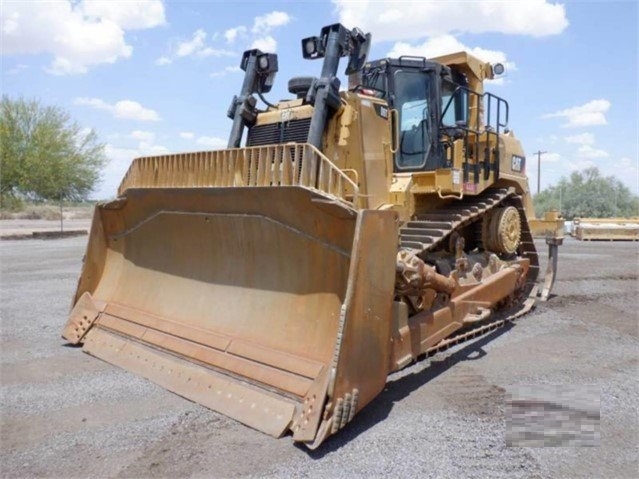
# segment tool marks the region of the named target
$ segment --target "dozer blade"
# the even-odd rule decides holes
[[[178,394],[231,417],[254,428],[277,437],[291,430],[295,439],[315,448],[324,438],[340,429],[384,388],[390,360],[391,316],[397,246],[396,216],[391,211],[358,211],[328,196],[303,187],[253,188],[153,188],[127,189],[125,197],[97,207],[74,306],[62,336],[73,343],[83,343],[85,352],[149,379]]]

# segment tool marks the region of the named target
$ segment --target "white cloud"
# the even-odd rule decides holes
[[[88,127],[85,127],[80,130],[79,135],[81,138],[85,138],[92,130],[93,132],[92,128]]]
[[[88,136],[93,130],[94,129],[87,127],[85,127],[80,130],[78,135],[75,141],[76,146],[80,148],[82,147],[82,143],[86,140]]]
[[[155,134],[154,132],[138,130],[133,130],[129,135],[130,138],[138,140],[149,143],[153,142],[155,139]]]
[[[224,32],[224,36],[227,42],[229,43],[233,43],[238,37],[243,35],[247,33],[247,28],[244,26],[240,26],[228,29]]]
[[[271,33],[274,29],[288,24],[293,19],[288,13],[280,11],[273,11],[271,12],[254,18],[253,26],[250,31],[250,49],[254,48],[259,49],[265,52],[275,52],[277,48],[277,43]],[[241,25],[227,30],[223,33],[227,43],[234,43],[239,37],[246,37],[249,32],[246,26]],[[212,74],[212,76],[221,76],[225,73],[219,72]]]
[[[235,56],[234,52],[227,50],[214,48],[210,47],[206,47],[198,51],[197,55],[201,57],[205,57],[212,56],[216,57],[227,56]]]
[[[611,103],[607,100],[603,99],[599,99],[588,102],[582,105],[562,110],[541,116],[545,119],[554,118],[563,118],[567,120],[567,123],[563,124],[562,127],[580,127],[602,125],[607,124],[605,113],[609,110]]]
[[[19,73],[24,70],[29,68],[29,66],[25,64],[19,64],[14,67],[7,72],[10,75],[15,75]]]
[[[242,71],[240,67],[238,66],[226,66],[223,70],[211,73],[210,76],[212,78],[219,78],[224,76],[230,73],[236,73]]]
[[[169,149],[161,145],[152,144],[144,142],[141,142],[138,147],[138,149],[144,156],[163,155],[171,152]]]
[[[461,51],[467,51],[481,60],[489,62],[493,64],[502,63],[507,70],[516,70],[516,64],[508,60],[504,52],[477,47],[471,48],[465,45],[452,35],[441,35],[432,37],[420,44],[414,45],[404,42],[396,42],[387,55],[396,58],[403,55],[423,56],[427,58],[431,58]],[[503,78],[494,79],[492,83],[501,83]]]
[[[109,161],[103,172],[100,186],[92,195],[93,198],[100,199],[112,198],[116,196],[117,189],[121,181],[133,160],[139,157],[168,154],[171,151],[163,145],[154,144],[152,139],[151,141],[141,141],[134,147],[129,147],[108,143],[105,148],[105,154]],[[113,135],[118,137],[121,135]]]
[[[583,133],[581,134],[571,135],[564,138],[565,141],[570,144],[589,145],[593,145],[595,141],[594,135],[591,133]]]
[[[595,148],[588,144],[584,144],[578,148],[577,153],[577,157],[581,159],[594,159],[605,158],[610,155],[604,150],[599,149]]]
[[[178,43],[173,50],[172,54],[163,56],[155,60],[156,65],[161,66],[171,64],[175,58],[179,58],[192,56],[203,57],[216,56],[214,57],[229,56],[235,56],[234,52],[227,50],[214,48],[205,44],[208,36],[207,32],[202,29],[197,29],[192,35],[190,40],[183,41]]]
[[[277,46],[277,42],[271,35],[255,39],[251,45],[250,49],[258,49],[264,52],[272,53],[276,52]]]
[[[113,107],[102,100],[95,98],[79,97],[74,100],[74,104],[85,106],[89,106],[97,109],[101,109],[111,111]]]
[[[428,1],[424,0],[402,1],[388,1],[332,0],[341,23],[350,26],[357,26],[367,31],[372,32],[376,41],[392,41],[418,39],[431,35],[438,36],[450,33],[485,33],[492,32],[527,35],[539,37],[561,33],[568,25],[564,5],[543,0],[530,0],[513,2],[484,0],[466,1]]]
[[[108,143],[105,148],[105,153],[110,160],[121,163],[130,163],[133,159],[144,156],[160,155],[169,153],[168,148],[148,142],[140,142],[136,148],[128,148],[118,147]],[[124,172],[120,175],[124,177]]]
[[[195,135],[194,134],[193,132],[180,132],[179,135],[181,138],[186,139],[193,139]]]
[[[594,161],[587,159],[577,159],[566,162],[570,171],[581,171],[585,169],[598,166]]]
[[[196,52],[201,50],[204,46],[204,42],[206,38],[207,34],[204,30],[200,29],[194,32],[191,40],[182,42],[178,44],[175,54],[179,57],[189,56]]]
[[[82,10],[85,15],[91,18],[109,20],[115,23],[125,30],[144,29],[155,27],[165,24],[165,14],[163,2],[160,0],[149,0],[123,1],[115,2],[111,0],[84,0],[81,5]]]
[[[542,163],[556,163],[560,162],[563,158],[561,154],[553,152],[548,152],[541,155],[541,159]],[[531,164],[530,161],[534,161],[535,165],[537,161],[537,155],[535,155],[529,158],[529,164]]]
[[[273,29],[288,24],[292,18],[286,12],[274,11],[264,15],[255,17],[253,25],[250,31],[246,26],[241,25],[225,30],[223,36],[227,44],[232,44],[241,38],[251,44],[250,48],[256,48],[266,52],[275,52],[278,44],[271,34]],[[203,57],[237,56],[236,52],[230,51],[223,48],[217,48],[209,44],[218,36],[217,32],[210,38],[205,30],[199,29],[194,32],[189,40],[180,42],[171,49],[172,53],[163,56],[155,60],[155,64],[160,66],[172,63],[175,58],[192,56]],[[213,77],[221,76],[231,70],[212,74]]]
[[[619,165],[623,168],[631,168],[635,170],[636,171],[639,167],[639,162],[636,158],[634,161],[627,157],[621,157],[619,161]]]
[[[572,155],[580,160],[589,160],[609,157],[609,154],[605,150],[594,148],[595,138],[592,133],[582,133],[563,137],[567,144],[579,145],[576,152]]]
[[[164,7],[160,0],[144,0],[140,2],[110,2],[86,0],[81,2],[64,0],[41,2],[2,2],[2,21],[0,29],[3,55],[49,53],[54,57],[46,72],[58,75],[86,73],[90,68],[96,65],[115,62],[131,56],[133,48],[125,42],[125,30],[150,28],[164,23]]]
[[[217,137],[200,136],[196,141],[197,144],[204,146],[211,149],[222,149],[226,148],[228,144],[227,140]]]
[[[143,107],[140,103],[130,100],[123,100],[119,101],[114,104],[110,104],[98,98],[83,98],[75,98],[74,103],[78,105],[89,106],[98,109],[110,112],[115,118],[136,120],[143,121],[157,121],[161,118],[156,111]]]
[[[639,162],[636,157],[634,161],[627,157],[622,157],[619,161],[618,166],[620,170],[625,172],[621,178],[621,181],[625,183],[635,195],[639,194]]]
[[[274,11],[262,16],[255,17],[252,32],[259,35],[264,35],[269,33],[273,28],[285,25],[290,22],[291,18],[287,13],[280,11]]]
[[[137,153],[137,149],[131,148],[125,148],[117,147],[111,144],[107,144],[105,148],[105,152],[107,157],[110,161],[121,162],[129,162],[136,157]]]
[[[158,114],[154,110],[146,108],[137,102],[128,100],[117,101],[113,106],[113,113],[116,118],[140,120],[141,121],[158,121],[160,118]]]

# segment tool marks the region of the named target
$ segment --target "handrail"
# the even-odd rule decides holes
[[[490,145],[492,136],[496,145],[499,144],[499,137],[502,132],[507,132],[509,117],[509,106],[506,100],[488,92],[481,94],[458,84],[443,108],[439,125],[440,129],[448,126],[443,124],[443,119],[456,98],[464,91],[469,99],[472,95],[475,99],[475,106],[471,108],[471,101],[466,101],[466,124],[458,124],[449,126],[465,132],[464,141],[463,183],[469,182],[469,175],[471,166],[474,168],[474,179],[475,183],[479,182],[479,169],[483,168],[484,180],[488,180],[492,169],[495,181],[499,178],[500,154],[498,146],[494,152],[494,161],[490,162]],[[471,146],[475,160],[473,164],[469,164],[469,150]],[[483,141],[485,145],[482,161],[479,149]],[[474,145],[469,144],[469,138],[472,134]],[[470,120],[474,116],[474,125],[470,126]]]
[[[498,135],[503,127],[504,131],[508,127],[509,117],[509,106],[507,101],[489,92],[485,92],[482,99],[485,104],[486,114],[486,126],[493,128],[494,128]],[[493,103],[496,103],[495,126],[493,127],[492,114]],[[505,117],[502,123],[502,116]],[[502,115],[502,110],[505,113]]]
[[[391,133],[390,148],[390,153],[395,154],[399,148],[400,136],[399,113],[397,109],[391,109],[390,112],[391,127],[392,129]]]
[[[314,146],[308,143],[286,144],[144,157],[133,160],[118,189],[118,196],[123,195],[129,188],[175,188],[198,187],[260,187],[301,186],[318,190],[359,208],[359,186],[349,176],[335,165]]]
[[[509,106],[507,101],[489,92],[481,94],[472,90],[465,86],[457,85],[447,102],[442,110],[440,126],[460,126],[458,125],[444,125],[443,120],[456,97],[462,92],[466,92],[468,97],[473,96],[477,99],[475,108],[477,117],[475,123],[475,128],[465,127],[467,131],[479,134],[485,129],[492,129],[500,134],[502,130],[508,127],[509,115]],[[470,100],[467,103],[467,119],[470,119],[472,107],[470,105]],[[480,113],[483,109],[485,118],[482,120]],[[493,125],[493,109],[496,109],[495,117]],[[502,123],[502,116],[504,120]]]

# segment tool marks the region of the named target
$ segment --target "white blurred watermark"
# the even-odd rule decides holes
[[[549,447],[600,446],[600,388],[591,386],[533,385],[535,386],[515,386],[507,389],[506,400],[506,445],[516,447]]]

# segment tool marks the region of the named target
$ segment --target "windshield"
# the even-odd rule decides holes
[[[428,101],[429,95],[429,76],[423,72],[399,70],[394,75],[395,86],[394,90],[395,96],[394,107],[399,111],[399,125],[400,129],[399,146],[396,161],[397,169],[413,170],[425,167],[432,143]]]

